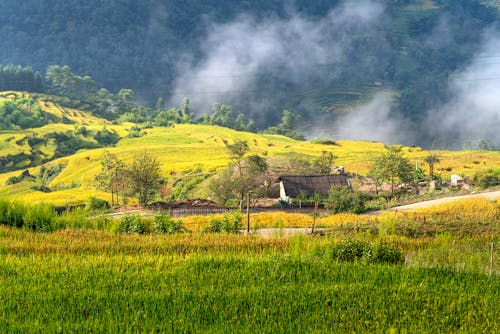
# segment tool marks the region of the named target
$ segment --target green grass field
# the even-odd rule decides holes
[[[302,237],[262,239],[250,236],[213,235],[141,236],[116,234],[91,230],[66,230],[45,234],[0,227],[0,331],[4,333],[15,332],[88,332],[105,333],[142,332],[256,332],[269,333],[292,332],[436,332],[498,332],[500,280],[483,274],[449,268],[336,262],[328,254],[335,239]],[[425,247],[438,247],[429,241]]]
[[[119,227],[120,222],[80,211],[58,216],[47,206],[10,205],[8,201],[0,201],[0,333],[37,333],[82,332],[105,333],[141,332],[208,332],[212,333],[257,332],[267,333],[296,332],[324,332],[347,333],[358,332],[495,333],[499,331],[500,302],[499,205],[484,199],[471,199],[407,213],[393,213],[375,217],[350,215],[339,215],[321,218],[317,224],[331,228],[322,235],[272,236],[265,238],[252,234],[204,233],[198,230],[172,234],[153,233],[150,226],[144,234],[124,233]],[[302,220],[292,215],[281,214],[260,219],[258,227],[275,226],[279,219],[284,226],[300,226]],[[186,219],[186,227],[193,223]]]

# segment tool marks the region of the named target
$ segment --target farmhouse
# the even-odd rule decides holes
[[[277,179],[280,183],[280,199],[285,200],[285,199],[298,197],[302,194],[307,197],[309,197],[315,194],[324,195],[328,194],[332,187],[351,187],[347,175],[343,174],[331,174],[329,175],[319,175],[281,176]]]

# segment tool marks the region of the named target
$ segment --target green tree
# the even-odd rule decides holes
[[[209,190],[216,200],[226,205],[231,200],[239,200],[240,208],[245,195],[254,192],[260,188],[265,188],[270,182],[264,178],[268,169],[268,165],[266,159],[257,155],[252,155],[244,159],[245,154],[250,150],[246,141],[237,140],[232,144],[226,144],[232,163],[225,169],[211,180],[209,184]]]
[[[320,174],[328,174],[331,172],[331,168],[333,165],[335,157],[332,152],[323,151],[321,156],[314,160],[313,165],[317,170]]]
[[[162,179],[161,174],[161,165],[155,157],[145,151],[141,154],[136,156],[128,168],[128,177],[130,188],[130,193],[136,197],[141,205],[147,205],[150,200],[154,198],[159,191],[159,187]]]
[[[424,158],[424,162],[425,162],[428,164],[429,168],[429,180],[431,181],[433,180],[434,172],[434,168],[435,164],[440,162],[440,161],[439,157],[435,155],[431,150],[428,155]]]
[[[237,166],[239,174],[239,177],[243,175],[242,161],[244,156],[248,153],[250,149],[247,141],[236,139],[233,144],[224,144],[226,145],[226,149],[229,154],[229,157],[233,164]]]
[[[377,158],[374,165],[369,173],[377,179],[391,183],[391,193],[394,194],[394,187],[396,183],[408,183],[414,181],[414,175],[413,168],[409,160],[404,156],[400,146],[385,146],[387,152],[383,155]]]
[[[119,203],[119,194],[121,193],[123,197],[127,191],[128,182],[127,181],[128,176],[126,171],[125,164],[114,155],[107,151],[106,150],[101,158],[101,172],[95,177],[95,181],[99,189],[110,192],[111,194],[111,206]]]

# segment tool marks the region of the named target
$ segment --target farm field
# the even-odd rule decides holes
[[[500,270],[498,204],[484,199],[471,199],[406,213],[389,213],[376,217],[345,215],[323,217],[322,225],[331,227],[325,235],[263,238],[254,235],[193,232],[171,234],[143,233],[119,233],[116,223],[109,220],[79,223],[76,213],[55,231],[44,233],[0,225],[0,332],[254,332],[465,332],[493,333],[500,331],[499,316]],[[260,219],[260,226],[270,226],[279,219],[283,225],[297,226],[299,220],[295,215],[282,214]],[[363,256],[355,255],[362,249]]]
[[[144,136],[137,138],[128,138],[124,135],[134,124],[126,124],[106,127],[123,137],[114,147],[81,150],[74,154],[47,162],[45,166],[57,165],[62,168],[61,173],[47,184],[54,192],[48,193],[33,190],[31,182],[22,182],[10,185],[5,184],[10,177],[19,176],[24,169],[0,174],[0,191],[7,197],[23,201],[28,200],[34,202],[49,202],[60,205],[85,203],[90,196],[101,196],[94,185],[94,179],[101,167],[100,160],[105,151],[111,152],[126,162],[131,161],[133,157],[145,150],[156,157],[162,166],[162,174],[167,178],[174,173],[198,170],[202,173],[211,173],[226,166],[229,162],[224,143],[231,142],[237,138],[248,141],[251,153],[267,157],[271,166],[277,165],[290,158],[313,158],[321,155],[323,151],[331,152],[336,156],[335,164],[344,166],[347,172],[363,175],[367,174],[376,157],[384,152],[384,144],[374,142],[336,141],[336,145],[326,145],[294,140],[284,136],[248,133],[215,126],[195,125],[177,125],[171,128],[157,127],[144,130]],[[435,172],[445,178],[454,173],[466,175],[470,175],[479,169],[500,166],[500,156],[499,152],[474,151],[434,151],[442,159],[435,167]],[[0,154],[5,156],[27,149],[14,144],[20,140],[6,140],[27,134],[0,132]],[[424,167],[424,159],[428,152],[416,147],[405,147],[404,152],[411,162]],[[36,134],[45,131],[56,131],[54,127],[64,127],[57,131],[69,130],[74,125],[50,124],[42,128],[29,130]],[[35,175],[41,170],[39,166],[28,168],[31,175]],[[96,130],[103,125],[88,125],[89,130]]]
[[[264,239],[248,236],[213,235],[164,237],[160,236],[116,236],[105,232],[68,230],[46,234],[38,234],[1,228],[0,256],[0,327],[3,332],[148,332],[157,331],[180,332],[312,332],[497,332],[500,284],[498,277],[489,277],[484,274],[447,268],[355,263],[338,263],[330,258],[329,252],[334,240],[304,237]],[[439,242],[429,242],[418,247],[438,247]]]

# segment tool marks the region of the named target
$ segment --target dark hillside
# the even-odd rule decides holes
[[[208,111],[213,102],[227,103],[256,120],[257,127],[265,127],[278,123],[282,108],[293,109],[309,119],[321,114],[335,114],[336,106],[362,102],[380,89],[397,91],[394,112],[417,122],[422,120],[428,111],[449,99],[448,82],[451,75],[467,66],[477,51],[484,31],[498,22],[497,8],[486,5],[492,3],[476,0],[332,1],[248,1],[194,1],[73,0],[25,1],[4,0],[0,4],[0,64],[28,66],[43,73],[48,65],[69,65],[74,73],[91,75],[101,87],[114,91],[124,87],[133,89],[140,100],[152,106],[160,95],[172,103],[179,103],[181,97],[189,96],[197,114]],[[266,31],[273,35],[287,57],[271,52],[263,61],[260,48],[252,49],[252,34],[265,36]],[[230,58],[217,60],[222,66],[214,67],[214,57],[224,57],[228,50],[239,48],[238,41],[242,42],[242,52],[235,55],[238,68],[229,67]],[[339,92],[337,87],[348,87],[349,93]],[[359,100],[352,101],[352,96],[360,96]],[[418,141],[425,145],[425,136]]]

